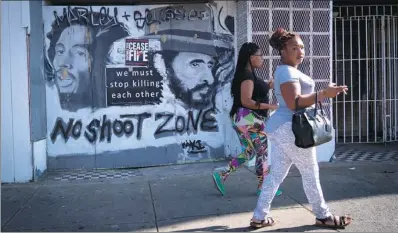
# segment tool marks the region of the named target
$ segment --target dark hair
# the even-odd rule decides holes
[[[231,94],[234,99],[234,95],[236,91],[240,88],[240,85],[245,74],[246,68],[250,61],[250,56],[254,55],[259,49],[260,49],[258,45],[252,42],[245,42],[241,47],[239,51],[237,63],[233,80],[232,79]],[[230,115],[231,116],[236,113],[234,112],[238,109],[236,109],[235,105],[234,105],[231,110]],[[255,76],[255,74],[253,71],[253,75]]]
[[[298,34],[286,31],[284,28],[279,28],[275,30],[275,31],[272,35],[269,41],[270,45],[275,49],[276,49],[280,52],[284,47],[287,42],[291,39],[297,36],[297,37],[301,37]]]

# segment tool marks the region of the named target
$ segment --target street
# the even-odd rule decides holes
[[[36,183],[2,185],[2,231],[149,231],[153,232],[180,231],[311,231],[336,231],[313,226],[314,219],[304,193],[298,171],[293,167],[281,187],[283,194],[274,199],[271,212],[276,221],[276,226],[256,230],[249,228],[249,222],[257,200],[256,192],[256,180],[252,170],[244,167],[229,177],[226,184],[227,196],[221,196],[212,185],[211,172],[213,168],[224,165],[226,161],[218,162],[157,167],[128,170],[129,177],[121,177],[90,179],[84,180],[84,175],[80,176],[82,180],[59,180],[67,172],[49,172],[43,179]],[[337,162],[333,163],[320,163],[320,176],[325,198],[333,213],[337,215],[348,213],[353,214],[354,222],[344,230],[338,231],[359,232],[393,232],[398,230],[398,162]],[[121,174],[123,170],[93,172],[100,174],[108,173]]]

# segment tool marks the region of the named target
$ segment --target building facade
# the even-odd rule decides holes
[[[277,53],[271,49],[267,42],[273,30],[280,27],[295,31],[301,35],[306,46],[306,58],[300,69],[314,78],[318,89],[326,86],[334,77],[334,22],[333,1],[303,1],[219,1],[173,4],[129,5],[50,5],[41,1],[2,2],[2,32],[2,59],[2,73],[2,182],[25,182],[37,179],[45,170],[139,167],[221,160],[240,152],[239,141],[231,126],[228,115],[232,102],[229,92],[237,55],[241,44],[249,40],[258,43],[267,57],[264,67],[257,75],[267,80],[279,62]],[[336,140],[317,148],[318,161],[329,161],[333,154]],[[336,115],[338,103],[324,102],[325,109],[334,122],[340,122],[340,115]]]
[[[333,11],[333,39],[334,43],[333,60],[334,82],[345,83],[350,86],[351,92],[347,95],[341,96],[333,103],[336,134],[336,142],[341,143],[386,143],[398,141],[398,18],[398,5],[395,1],[395,4],[391,3],[368,5],[335,5]]]

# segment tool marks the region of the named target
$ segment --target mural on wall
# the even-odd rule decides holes
[[[45,61],[47,86],[48,142],[48,154],[53,157],[80,154],[98,154],[109,151],[132,150],[145,147],[159,147],[159,152],[170,144],[179,144],[182,152],[176,155],[176,161],[211,159],[211,149],[222,147],[224,141],[222,120],[227,112],[223,108],[226,93],[234,72],[234,17],[226,11],[227,2],[214,4],[157,5],[145,6],[90,6],[86,7],[60,6],[45,6],[43,10],[46,36],[45,49]]]

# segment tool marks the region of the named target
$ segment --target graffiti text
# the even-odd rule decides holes
[[[210,12],[206,10],[207,11],[198,11],[193,9],[189,10],[184,9],[182,6],[177,7],[173,7],[169,7],[163,8],[159,11],[153,12],[148,9],[145,10],[145,16],[139,11],[134,11],[133,15],[136,25],[138,29],[143,29],[145,25],[149,26],[155,23],[161,24],[163,22],[168,22],[172,19],[179,20],[185,20],[183,19],[192,20],[204,20],[210,18]]]
[[[118,15],[118,8],[116,7],[113,8],[113,13],[111,13],[109,7],[101,7],[100,12],[94,12],[91,6],[88,8],[83,7],[79,7],[71,8],[69,5],[67,8],[63,8],[63,12],[62,15],[58,15],[57,11],[53,12],[55,19],[55,24],[60,25],[60,23],[66,20],[69,25],[76,21],[79,22],[83,22],[89,25],[94,26],[100,26],[104,27],[104,30],[111,27],[119,24],[117,17]]]
[[[194,154],[197,153],[201,153],[206,151],[206,147],[202,145],[202,144],[201,140],[188,140],[182,143],[182,147],[183,149],[187,149],[187,152],[190,153]]]
[[[216,119],[211,114],[215,112],[211,109],[205,110],[207,111],[200,110],[196,113],[196,117],[192,111],[188,111],[187,116],[183,116],[179,115],[177,116],[173,113],[159,113],[155,114],[155,121],[162,119],[163,121],[157,128],[155,132],[155,137],[159,138],[160,137],[167,136],[174,133],[178,133],[182,134],[186,132],[197,132],[200,126],[200,131],[208,131],[206,132],[219,131],[216,123]]]
[[[66,123],[62,118],[58,117],[55,123],[55,125],[50,135],[50,139],[54,144],[59,134],[66,142],[71,138],[78,140],[82,135],[91,143],[102,142],[104,141],[111,142],[113,135],[120,137],[124,136],[128,138],[132,136],[135,131],[135,138],[140,141],[142,137],[143,121],[154,116],[150,113],[145,112],[140,114],[130,114],[120,115],[119,119],[110,120],[104,115],[98,119],[94,119],[84,128],[82,121],[71,118]],[[155,138],[165,137],[175,133],[181,133],[179,134],[201,131],[213,132],[218,131],[218,127],[216,123],[216,119],[212,116],[213,110],[210,109],[205,111],[201,110],[195,114],[189,110],[187,116],[177,115],[173,113],[166,112],[154,114],[156,122],[159,122],[158,126],[154,132]]]

